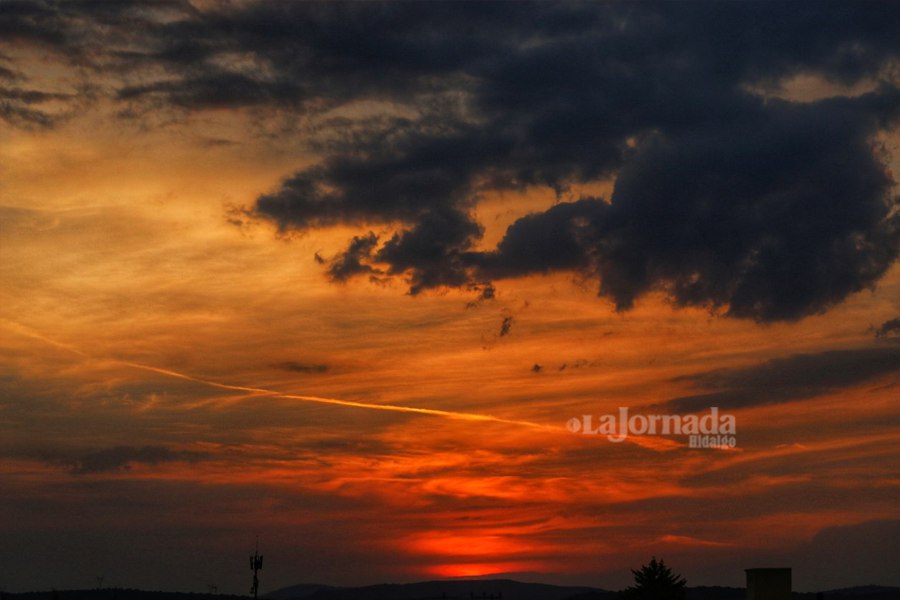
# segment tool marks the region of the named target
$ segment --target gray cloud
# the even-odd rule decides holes
[[[718,370],[681,377],[676,380],[690,382],[707,391],[700,394],[670,399],[663,404],[674,411],[692,412],[704,410],[712,406],[731,409],[768,404],[776,404],[805,399],[850,388],[886,375],[900,373],[900,347],[873,347],[854,350],[837,350],[813,354],[799,354],[772,360],[746,368]]]
[[[119,446],[111,448],[92,452],[85,455],[76,461],[72,468],[73,472],[79,474],[95,473],[128,469],[133,463],[155,465],[160,463],[185,461],[194,462],[203,459],[204,455],[200,453],[185,451],[177,451],[161,446],[146,446],[140,447]]]
[[[153,465],[176,462],[197,462],[209,459],[210,455],[203,452],[184,450],[175,450],[166,446],[157,445],[131,446],[122,445],[101,449],[86,451],[79,451],[56,448],[36,448],[29,445],[13,445],[0,448],[0,452],[5,456],[20,459],[38,460],[47,464],[62,468],[75,475],[82,475],[129,470],[134,464]]]

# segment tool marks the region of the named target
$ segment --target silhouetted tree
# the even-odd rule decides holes
[[[654,556],[649,564],[643,566],[638,570],[632,570],[635,581],[635,585],[624,590],[619,594],[623,600],[683,600],[685,596],[685,590],[686,580],[679,575],[673,574],[670,568],[666,567],[663,560],[657,561]]]

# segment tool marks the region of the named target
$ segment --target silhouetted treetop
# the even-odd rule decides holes
[[[684,600],[686,581],[683,577],[672,572],[670,568],[666,567],[662,558],[658,562],[654,555],[649,564],[643,566],[638,570],[632,570],[635,581],[635,585],[623,590],[620,595],[623,600]]]

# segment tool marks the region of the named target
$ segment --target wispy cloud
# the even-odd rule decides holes
[[[711,391],[691,396],[672,398],[664,403],[673,410],[693,412],[716,406],[723,408],[738,408],[803,400],[853,387],[887,375],[900,373],[900,349],[893,347],[873,347],[851,350],[836,350],[813,354],[800,354],[771,360],[751,367],[713,371],[680,377],[679,381],[689,382]]]

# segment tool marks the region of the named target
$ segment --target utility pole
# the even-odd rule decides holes
[[[251,590],[254,600],[257,600],[259,583],[258,576],[258,571],[262,569],[263,563],[263,556],[258,553],[258,537],[257,535],[256,545],[256,549],[254,553],[250,558],[250,568],[253,572],[253,577]]]

